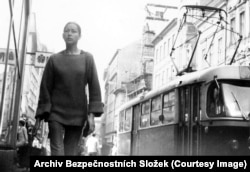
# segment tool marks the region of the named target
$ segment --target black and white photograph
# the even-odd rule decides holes
[[[250,152],[250,0],[0,0],[0,172],[28,172],[46,170],[69,170],[76,171],[89,170],[126,168],[135,169],[154,168],[167,170],[210,169],[223,170],[248,169]]]

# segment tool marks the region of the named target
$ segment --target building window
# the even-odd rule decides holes
[[[116,89],[117,75],[116,75],[112,77],[109,82],[109,94],[113,94],[111,93]]]
[[[157,74],[156,77],[155,85],[157,89],[159,86],[159,74]]]
[[[159,61],[163,60],[162,59],[162,46],[160,46]]]
[[[158,87],[162,86],[161,85],[161,73],[159,73],[158,83]]]
[[[236,31],[236,25],[235,18],[231,18],[231,23],[230,21],[231,25],[231,30],[234,31],[234,32],[231,32],[230,33],[230,44],[234,44],[235,40],[235,33],[234,33]]]
[[[244,38],[245,36],[245,12],[244,11],[240,13],[240,33]]]
[[[223,63],[222,50],[223,52],[222,47],[223,49],[222,45],[223,47],[222,42],[222,38],[219,38],[218,41],[218,63],[219,65]]]
[[[174,45],[175,39],[175,34],[173,34],[172,37],[172,45]]]
[[[166,77],[167,81],[171,80],[168,78],[170,77],[169,74],[169,68],[167,68],[166,71]]]
[[[157,49],[156,48],[155,60],[156,64],[158,61],[158,54],[159,50]]]
[[[171,71],[170,75],[172,75],[170,77],[172,81],[174,78],[174,67],[175,66],[171,65],[171,69],[170,73]]]
[[[203,48],[202,51],[202,59],[204,59],[206,54],[206,48]],[[202,64],[204,65],[204,60]]]
[[[168,40],[168,53],[170,56],[171,48],[170,37]]]
[[[210,65],[213,65],[213,59],[212,61],[213,55],[213,50],[214,52],[213,47],[214,49],[213,43],[210,48],[209,54],[207,60]]]
[[[165,74],[165,70],[163,70],[162,75],[162,85],[166,84],[165,83],[165,76],[166,78]]]
[[[166,58],[167,57],[166,50],[167,46],[165,41],[164,43],[163,52],[163,58]]]

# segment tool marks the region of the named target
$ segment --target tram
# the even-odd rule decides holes
[[[153,91],[126,104],[119,111],[118,151],[118,155],[250,155],[250,97],[246,95],[250,94],[250,66],[220,66],[189,74],[182,76],[171,82],[161,90]]]
[[[238,44],[229,64],[224,66],[210,67],[206,69],[195,71],[190,67],[199,41],[200,35],[206,31],[198,31],[194,38],[197,38],[194,48],[187,67],[180,72],[172,57],[172,53],[176,48],[175,44],[180,31],[186,23],[186,17],[194,15],[187,14],[195,10],[195,14],[201,14],[198,19],[217,27],[212,39],[218,32],[218,28],[227,31],[226,27],[220,25],[223,21],[227,26],[227,23],[222,15],[227,15],[227,12],[219,8],[204,6],[188,5],[183,7],[186,11],[184,15],[170,54],[170,57],[177,72],[177,78],[167,84],[162,89],[150,91],[146,94],[131,101],[119,108],[118,113],[119,116],[117,140],[117,154],[120,155],[219,155],[250,155],[250,99],[248,95],[250,92],[250,66],[232,66],[239,46],[242,39],[241,35],[231,29],[229,31],[239,36]],[[218,19],[217,26],[207,20],[217,17],[213,14],[218,14]],[[211,44],[208,50],[210,50],[213,40]],[[206,60],[206,54],[203,59]]]

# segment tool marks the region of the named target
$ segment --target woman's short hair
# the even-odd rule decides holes
[[[81,36],[81,28],[79,24],[75,22],[68,22],[64,27],[64,31],[69,24],[73,24],[76,25],[79,33]]]

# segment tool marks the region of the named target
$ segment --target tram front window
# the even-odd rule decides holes
[[[242,117],[245,118],[249,115],[250,111],[250,83],[246,84],[248,85],[240,85],[226,84],[222,84],[223,93],[227,112],[227,115],[231,117],[242,118]]]
[[[248,119],[248,118],[250,111],[250,97],[248,96],[250,93],[250,82],[246,82],[240,81],[242,82],[234,82],[220,83],[220,85],[212,84],[211,85],[208,90],[208,99],[207,110],[208,116],[213,117],[226,117],[241,118]]]

